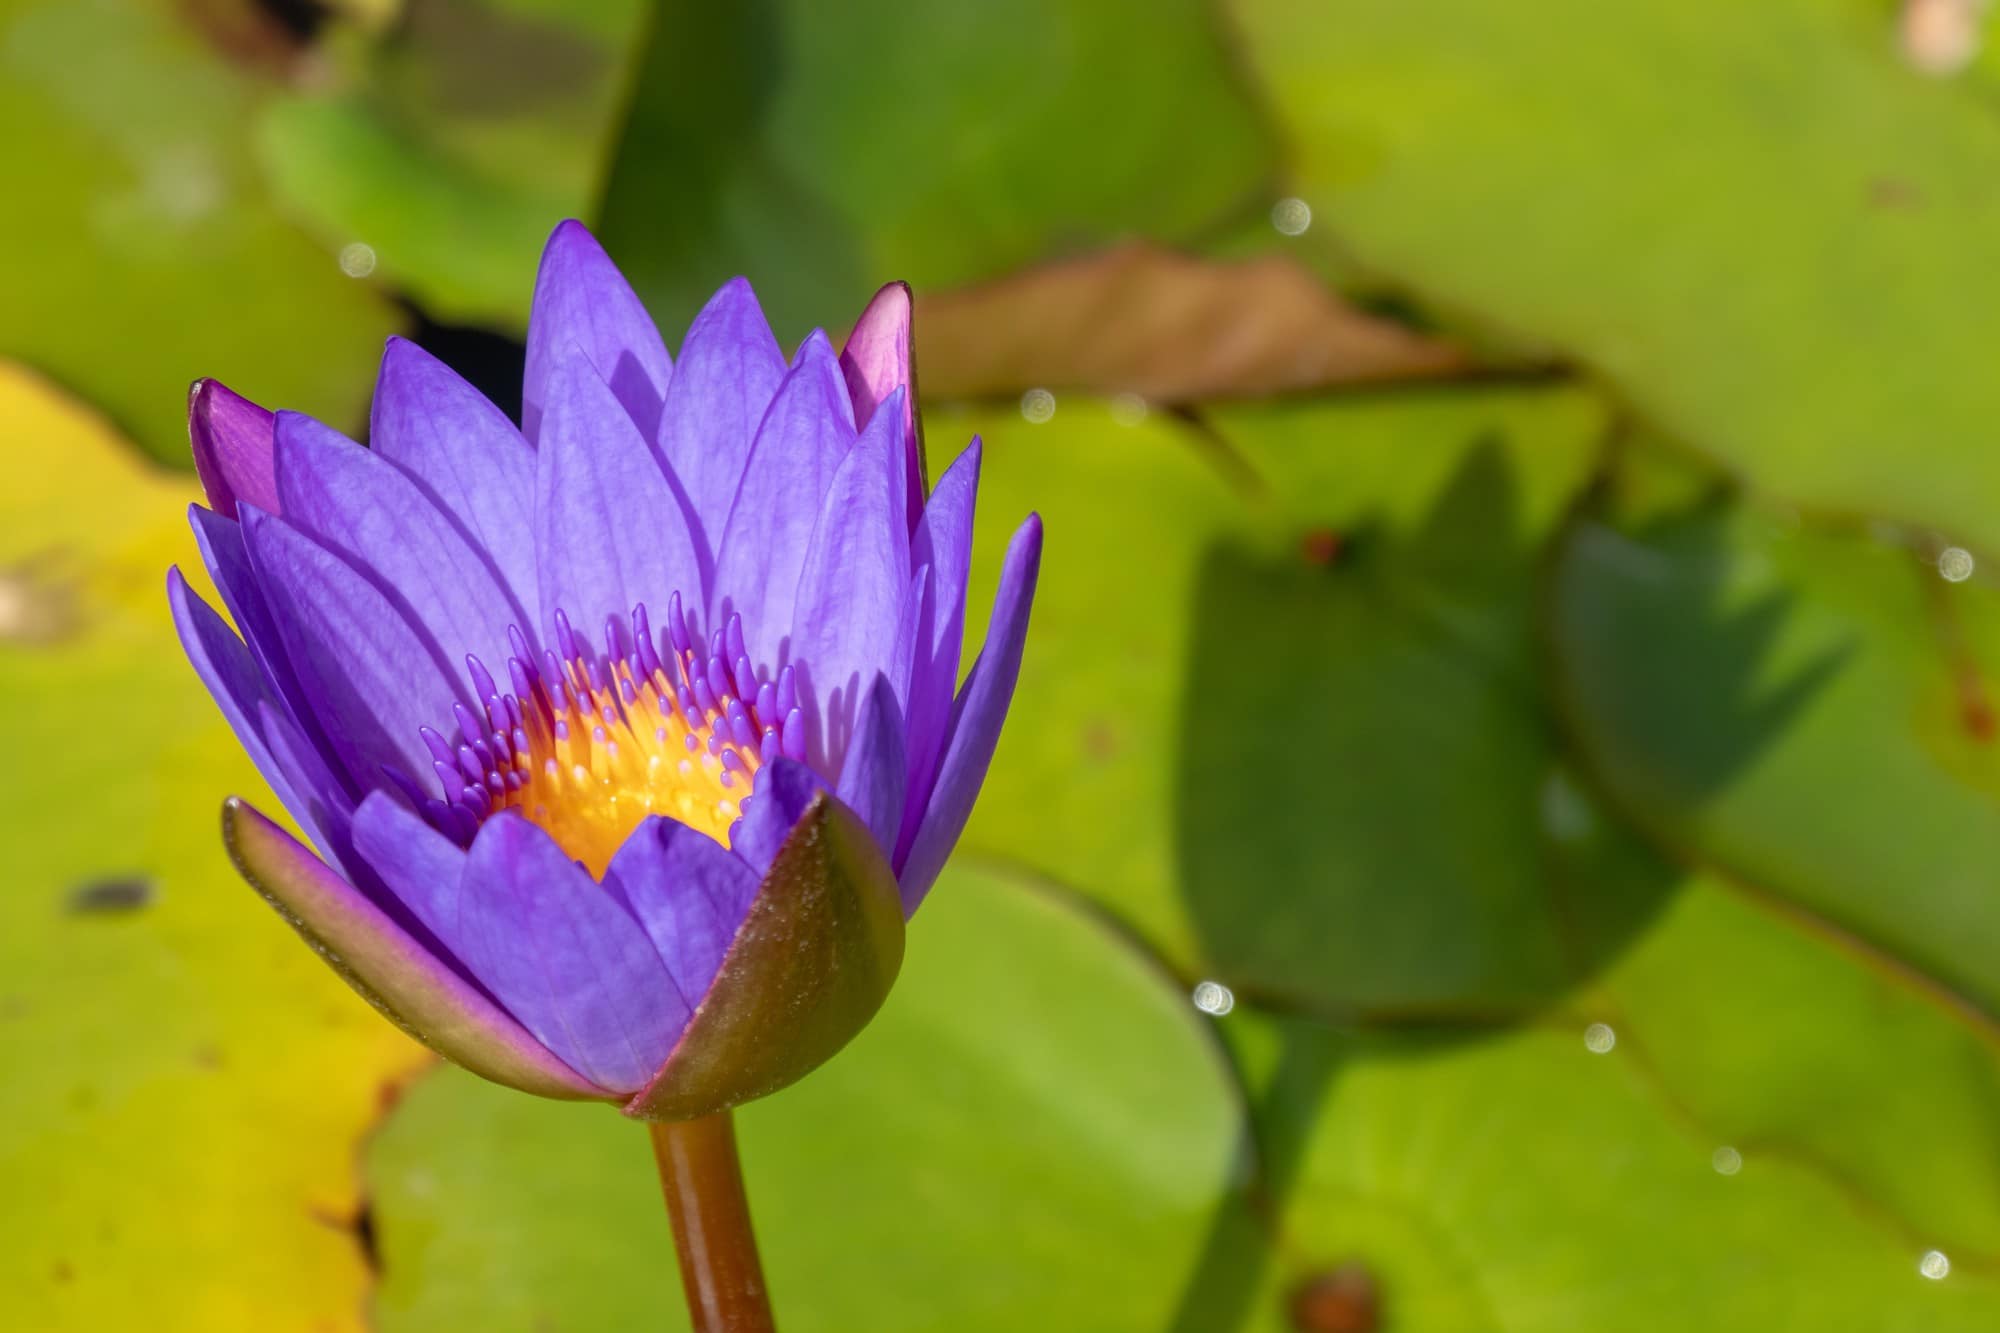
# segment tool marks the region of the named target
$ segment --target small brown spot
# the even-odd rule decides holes
[[[51,1276],[54,1282],[58,1284],[68,1284],[74,1280],[75,1273],[71,1264],[65,1260],[58,1260],[52,1265]]]
[[[1867,201],[1870,207],[1883,210],[1904,211],[1920,208],[1923,203],[1922,192],[1911,182],[1895,177],[1877,177],[1869,181],[1867,188]]]
[[[80,884],[72,888],[65,901],[65,910],[72,914],[122,914],[135,911],[150,904],[154,896],[154,883],[141,874],[107,876]]]
[[[1082,740],[1084,751],[1089,758],[1100,761],[1111,759],[1119,748],[1117,734],[1110,724],[1098,718],[1087,724],[1084,730]]]
[[[1307,564],[1322,568],[1332,567],[1339,559],[1345,546],[1341,534],[1331,528],[1322,527],[1310,530],[1301,537],[1299,548],[1301,557]]]
[[[45,647],[71,637],[81,628],[77,579],[58,554],[43,554],[0,569],[0,642]]]
[[[1958,687],[1961,721],[1966,732],[1976,743],[1991,744],[1996,736],[1996,715],[1983,680],[1977,670],[1968,664],[1962,667],[1958,674]]]
[[[1294,1287],[1289,1301],[1289,1313],[1292,1325],[1300,1333],[1374,1333],[1380,1326],[1380,1304],[1377,1284],[1368,1270],[1358,1262],[1349,1261],[1331,1270],[1307,1276]]]
[[[224,1054],[219,1046],[212,1044],[205,1044],[195,1049],[192,1059],[196,1066],[205,1070],[218,1071],[224,1068],[226,1062]]]

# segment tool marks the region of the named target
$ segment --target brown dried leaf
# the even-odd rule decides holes
[[[1032,387],[1134,393],[1171,403],[1451,374],[1467,368],[1464,351],[1346,305],[1305,267],[1280,255],[1233,263],[1202,260],[1145,243],[1133,243],[1093,255],[1048,265],[960,291],[919,297],[915,329],[924,392],[943,397],[1012,394]]]

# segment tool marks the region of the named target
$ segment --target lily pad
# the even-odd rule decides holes
[[[1029,1327],[1153,1330],[1163,1326],[1178,1294],[1169,1276],[1190,1264],[1211,1211],[1235,1184],[1241,1107],[1205,1021],[1142,957],[1090,916],[1017,880],[955,863],[913,921],[903,973],[880,1015],[849,1048],[793,1088],[737,1112],[748,1189],[774,1302],[787,1330],[1016,1330]],[[604,1110],[537,1101],[444,1068],[412,1091],[372,1145],[367,1165],[384,1273],[373,1313],[383,1330],[685,1328],[667,1224],[643,1128]]]
[[[1608,374],[1648,419],[1775,493],[1818,510],[1874,513],[1937,527],[2000,553],[2000,455],[1990,447],[2000,388],[1987,363],[2000,284],[1987,257],[2000,203],[1982,184],[2000,173],[2000,127],[1987,78],[1945,83],[1914,68],[1899,54],[1894,6],[1881,0],[1777,0],[1756,4],[1573,0],[1528,6],[1457,0],[1421,7],[1398,0],[1236,0],[1245,54],[1292,146],[1296,188],[1314,207],[1314,232],[1335,235],[1362,261],[1450,311],[1546,340]]]
[[[257,131],[261,158],[276,193],[333,250],[364,243],[379,274],[409,291],[435,319],[525,328],[536,262],[553,224],[592,209],[619,124],[629,65],[647,15],[642,0],[593,0],[584,4],[523,3],[519,0],[435,0],[415,6],[393,27],[366,23],[333,32],[321,51],[330,72],[316,87],[274,100]]]
[[[1535,552],[1589,474],[1604,416],[1585,391],[1535,387],[1240,409],[1215,418],[1219,441],[1157,414],[1135,423],[1106,408],[1063,400],[1048,423],[1003,425],[988,435],[973,609],[985,605],[1008,520],[1032,507],[1043,512],[1051,542],[1013,716],[966,837],[968,845],[1028,864],[1105,901],[1191,976],[1213,974],[1242,991],[1337,1016],[1441,1018],[1538,1004],[1566,980],[1540,866],[1540,791],[1552,751],[1532,668]],[[969,434],[977,416],[931,414],[932,445]]]
[[[843,329],[881,283],[899,278],[924,291],[999,276],[1026,262],[1140,233],[1161,240],[1190,239],[1261,201],[1275,152],[1227,57],[1214,20],[1199,0],[1110,0],[1081,7],[1052,0],[937,6],[862,0],[837,6],[782,0],[747,8],[681,3],[664,5],[637,76],[637,92],[605,197],[599,233],[665,328],[683,327],[715,287],[737,272],[753,274],[778,333],[790,343],[816,324]]]
[[[2000,1093],[2000,1047],[1910,976],[1885,971],[1740,883],[1668,866],[1563,777],[1549,851],[1553,884],[1575,948],[1607,930],[1624,939],[1634,917],[1652,924],[1565,1005],[1522,1027],[1413,1034],[1343,1032],[1241,1010],[1220,1021],[1249,1071],[1284,1244],[1260,1282],[1219,1265],[1193,1295],[1233,1287],[1244,1327],[1263,1327],[1306,1287],[1337,1272],[1374,1294],[1384,1326],[1419,1333],[1490,1329],[1987,1328],[2000,1308],[2000,1169],[1991,1109]]]
[[[2000,595],[1978,581],[1949,584],[1918,551],[1867,533],[1825,533],[1755,509],[1712,502],[1626,528],[1595,521],[1580,526],[1563,547],[1553,582],[1553,632],[1563,712],[1586,760],[1621,807],[1664,843],[1770,891],[1990,1016],[2000,1012],[2000,905],[1992,868],[2000,863],[2000,768],[1987,701],[1989,664],[2000,659]]]
[[[166,564],[193,554],[183,516],[193,484],[147,465],[105,423],[15,367],[0,365],[0,461],[10,481],[0,499],[0,696],[16,703],[0,712],[0,800],[9,812],[7,891],[0,899],[0,1020],[9,1073],[0,1084],[0,1172],[9,1184],[0,1214],[0,1279],[15,1327],[83,1333],[132,1326],[211,1333],[280,1327],[357,1330],[370,1272],[351,1224],[359,1202],[351,1160],[388,1087],[420,1064],[423,1052],[373,1014],[235,880],[219,842],[218,808],[225,792],[263,790],[178,649],[161,584]]]
[[[343,274],[333,251],[319,247],[280,218],[257,176],[245,130],[268,91],[254,77],[227,63],[173,7],[121,0],[6,0],[0,6],[0,164],[15,186],[0,213],[0,251],[13,257],[5,300],[0,302],[0,353],[31,363],[106,412],[147,451],[162,459],[185,461],[188,445],[179,405],[195,377],[217,374],[258,400],[280,402],[336,422],[359,422],[381,341],[404,322],[376,287]]]

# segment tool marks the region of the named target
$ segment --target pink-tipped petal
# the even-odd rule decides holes
[[[226,517],[235,517],[238,502],[247,502],[273,513],[281,512],[275,476],[274,451],[274,414],[213,379],[201,379],[191,385],[189,401],[190,439],[196,470],[213,510]]]
[[[908,488],[908,523],[914,527],[923,508],[926,484],[913,345],[913,302],[908,284],[898,281],[881,287],[857,321],[840,357],[858,426],[865,429],[875,412],[899,388],[906,390],[900,410],[905,448],[905,471]]]

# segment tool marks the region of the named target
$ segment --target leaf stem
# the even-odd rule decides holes
[[[743,1184],[730,1111],[691,1120],[650,1122],[649,1128],[669,1213],[681,1273],[695,1333],[774,1333],[775,1327],[763,1279]]]

